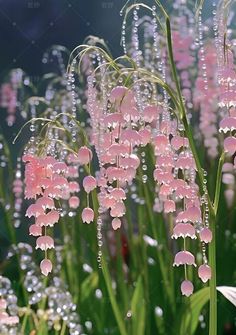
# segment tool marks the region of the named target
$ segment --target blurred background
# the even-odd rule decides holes
[[[0,64],[0,75],[12,68],[19,67],[32,76],[36,77],[42,74],[43,69],[42,56],[46,49],[54,44],[58,44],[66,46],[70,51],[76,46],[82,43],[85,37],[89,35],[95,35],[104,39],[108,44],[114,56],[119,55],[122,51],[120,45],[120,35],[122,19],[119,13],[121,9],[128,0],[21,0],[0,0],[0,39],[1,43]],[[206,0],[204,5],[206,9],[210,5],[212,0]],[[154,0],[144,0],[146,4],[153,5]],[[163,1],[165,6],[167,1]]]
[[[58,44],[66,46],[70,50],[82,43],[85,37],[89,35],[95,35],[103,38],[109,45],[112,52],[116,55],[121,52],[120,41],[121,17],[119,13],[121,8],[125,4],[125,0],[32,0],[0,0],[0,38],[1,42],[0,65],[1,76],[7,71],[14,67],[19,67],[32,76],[37,76],[42,74],[42,56],[46,49],[54,44]]]

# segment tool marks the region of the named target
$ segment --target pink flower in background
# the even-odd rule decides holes
[[[78,208],[80,203],[80,199],[76,196],[73,196],[69,198],[69,204],[70,208],[76,209]]]
[[[18,316],[11,316],[6,312],[7,306],[7,301],[5,299],[1,298],[0,301],[0,325],[9,325],[7,326],[15,325],[19,323],[19,319]]]

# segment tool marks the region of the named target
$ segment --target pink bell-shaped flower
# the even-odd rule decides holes
[[[166,200],[164,203],[164,213],[170,213],[175,212],[176,208],[175,202],[172,200]]]
[[[128,90],[125,86],[117,86],[113,88],[110,94],[110,97],[109,98],[111,102],[121,101],[124,97]]]
[[[92,176],[86,176],[83,180],[83,186],[87,194],[88,193],[89,193],[96,188],[97,184],[96,179]]]
[[[155,148],[156,148],[155,151],[157,155],[158,153],[158,155],[166,153],[166,152],[168,149],[169,144],[169,140],[168,140],[167,136],[163,135],[157,135],[153,140]]]
[[[35,224],[32,224],[29,228],[29,235],[36,236],[41,236],[42,234],[42,229],[39,225]]]
[[[171,195],[173,192],[173,190],[171,186],[166,184],[162,184],[164,185],[161,185],[159,192],[160,197],[165,197]]]
[[[45,276],[49,276],[48,275],[52,270],[52,264],[50,260],[48,259],[43,259],[40,264],[41,273]]]
[[[83,165],[88,164],[92,159],[92,151],[88,148],[85,146],[84,146],[80,148],[78,152],[78,159],[80,164]]]
[[[232,131],[236,129],[236,117],[226,117],[220,122],[220,126],[219,131],[222,132],[227,133],[228,131]]]
[[[205,264],[201,265],[198,269],[198,275],[201,280],[205,283],[210,279],[211,279],[211,269],[209,265]]]
[[[143,111],[143,118],[145,122],[151,123],[159,117],[160,109],[158,106],[153,105],[149,105],[145,107]]]
[[[179,251],[175,256],[174,262],[173,266],[187,265],[191,265],[196,266],[195,262],[195,258],[193,254],[188,251]]]
[[[78,208],[80,203],[80,199],[76,196],[73,196],[69,198],[69,207],[74,209]]]
[[[150,130],[145,128],[146,129],[143,129],[139,130],[139,134],[141,137],[141,143],[144,147],[145,146],[150,142],[151,138],[151,132]]]
[[[120,219],[116,217],[116,219],[115,217],[112,221],[112,228],[115,230],[119,229],[121,226],[121,220]]]
[[[199,234],[200,239],[202,242],[209,243],[212,241],[212,233],[210,229],[206,227],[202,229]]]
[[[74,181],[70,181],[72,182],[69,182],[69,191],[72,193],[78,192],[80,191],[80,187],[78,183],[79,182]]]
[[[123,123],[124,121],[124,120],[121,114],[119,113],[110,113],[112,114],[108,114],[104,116],[103,122],[106,127],[111,128],[111,127],[114,128],[118,125]]]
[[[171,139],[171,143],[172,147],[176,150],[180,150],[179,149],[184,146],[187,147],[188,145],[188,139],[180,136],[175,136]]]
[[[179,223],[174,227],[173,232],[172,238],[178,239],[177,238],[181,237],[185,238],[186,237],[190,237],[192,239],[196,239],[195,230],[195,229],[192,224],[188,223]]]
[[[189,297],[191,295],[192,295],[194,288],[192,282],[188,280],[184,280],[181,284],[181,291],[182,295]]]
[[[44,214],[44,210],[43,210],[42,206],[41,206],[37,204],[31,204],[28,208],[25,215],[26,216],[30,218],[30,217],[35,216],[33,217],[38,217],[39,215]]]
[[[57,223],[58,222],[60,217],[59,213],[55,210],[52,210],[46,214],[40,215],[36,220],[36,224],[42,227],[43,226],[48,226],[53,227],[55,223]]]
[[[201,211],[199,207],[193,206],[194,207],[189,207],[186,211],[186,216],[187,216],[189,221],[193,222],[197,222],[201,221]]]
[[[52,199],[48,197],[40,197],[36,202],[37,205],[42,206],[42,207],[44,210],[47,209],[53,209],[55,208],[53,199]]]
[[[232,136],[227,138],[224,141],[224,150],[230,154],[233,155],[236,151],[236,138]]]
[[[45,234],[45,236],[41,236],[37,238],[36,243],[36,249],[41,249],[42,251],[46,251],[45,250],[54,248],[54,241],[50,236],[46,236]]]
[[[119,201],[114,204],[114,205],[111,209],[110,213],[112,217],[121,217],[125,214],[126,210],[124,203],[121,201]]]
[[[110,197],[114,198],[117,201],[121,200],[125,200],[126,199],[126,195],[124,190],[121,188],[115,188],[111,190],[110,193]]]
[[[83,209],[82,214],[82,219],[83,223],[88,223],[88,224],[94,220],[94,212],[91,208],[87,207]]]
[[[57,162],[53,165],[52,170],[52,171],[59,174],[60,173],[65,173],[67,171],[67,167],[66,163],[62,162]]]

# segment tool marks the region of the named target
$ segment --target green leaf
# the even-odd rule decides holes
[[[124,319],[123,319],[118,303],[116,298],[115,293],[112,287],[112,282],[110,274],[108,270],[107,264],[105,259],[103,259],[102,264],[102,269],[106,286],[108,293],[110,301],[117,323],[119,329],[120,335],[127,335]]]
[[[89,297],[92,292],[92,291],[96,289],[98,285],[98,274],[97,272],[93,272],[82,282],[81,289],[81,302],[83,302]]]
[[[201,311],[203,307],[208,301],[210,297],[210,291],[209,287],[207,287],[200,290],[193,294],[190,298],[185,298],[189,300],[188,301],[188,302],[185,306],[185,308],[181,318],[180,331],[177,333],[181,335],[186,335],[186,334],[190,335],[194,334],[198,324],[199,320],[199,316]]]
[[[142,278],[143,277],[139,276],[133,295],[131,302],[132,323],[132,334],[135,335],[143,335],[145,332],[145,303],[143,285]]]

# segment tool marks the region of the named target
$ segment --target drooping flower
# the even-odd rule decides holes
[[[191,265],[196,266],[195,262],[195,258],[193,254],[188,251],[180,251],[175,255],[174,264],[173,264],[174,266],[187,265]]]
[[[193,225],[189,223],[179,223],[174,227],[173,232],[172,238],[174,238],[176,239],[180,237],[184,238],[186,237],[190,237],[191,239],[195,239],[197,238],[195,233],[195,229]]]
[[[171,213],[175,212],[176,208],[175,202],[172,200],[166,200],[164,203],[164,213]]]
[[[26,212],[25,216],[29,217],[29,218],[33,216],[37,218],[39,215],[43,215],[44,214],[44,210],[42,206],[37,204],[33,204],[29,206]]]
[[[115,230],[119,229],[121,226],[121,220],[118,218],[113,218],[112,223],[112,228]]]
[[[42,229],[39,225],[35,224],[34,224],[30,226],[29,229],[29,235],[36,236],[42,236]]]
[[[227,137],[224,141],[224,147],[225,151],[232,155],[236,152],[236,138],[232,136],[231,137]]]
[[[52,272],[52,264],[50,260],[48,259],[43,259],[40,264],[40,268],[43,275],[48,276],[49,273]]]
[[[58,222],[60,217],[59,213],[55,210],[51,210],[53,211],[50,211],[46,214],[40,215],[36,220],[36,224],[42,227],[43,226],[48,226],[53,227],[55,223],[57,223]]]
[[[198,269],[198,275],[201,280],[205,283],[210,279],[211,279],[211,269],[209,265],[205,264],[201,265]]]
[[[200,239],[202,242],[209,243],[212,241],[212,233],[210,229],[206,227],[202,229],[199,234]]]
[[[89,163],[92,159],[92,151],[88,148],[85,146],[83,146],[79,149],[78,154],[78,160],[81,165],[85,165]]]
[[[97,184],[96,179],[92,176],[86,176],[83,180],[83,186],[87,194],[88,193],[89,193],[96,188]]]
[[[94,211],[90,208],[87,207],[83,209],[82,214],[82,219],[83,223],[88,223],[88,224],[92,222],[94,219]]]
[[[36,243],[36,249],[41,249],[42,251],[46,251],[45,250],[54,248],[54,240],[49,236],[43,235],[45,236],[41,236],[37,238]]]
[[[69,198],[69,204],[70,208],[76,209],[77,208],[78,208],[80,203],[80,199],[76,196],[73,196]]]
[[[181,291],[182,295],[184,295],[188,297],[191,295],[192,295],[194,288],[192,282],[188,280],[184,280],[181,284]]]

